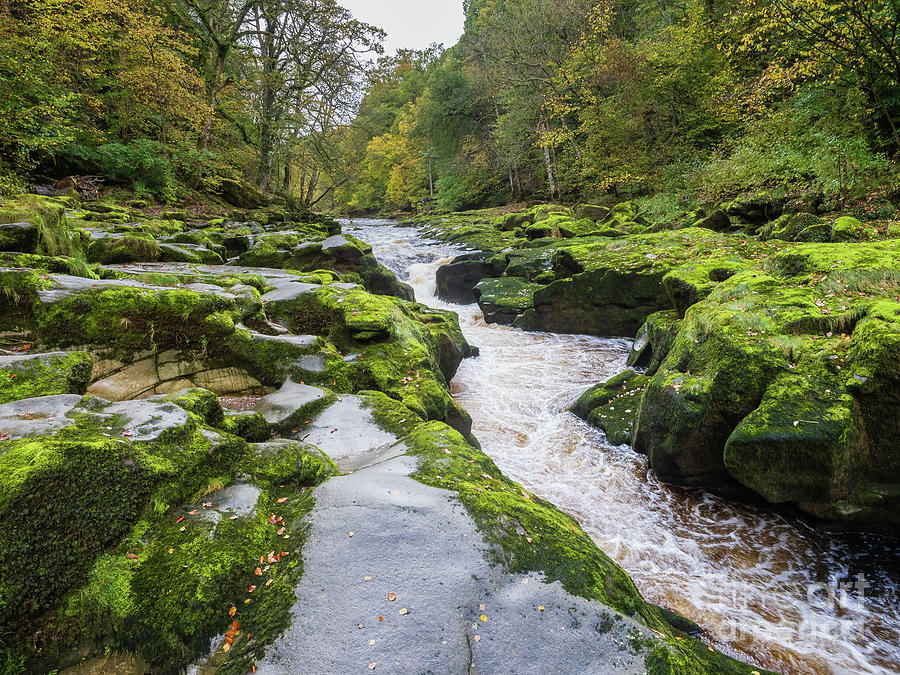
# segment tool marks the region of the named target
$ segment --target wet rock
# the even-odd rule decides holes
[[[16,223],[0,224],[0,251],[12,251],[30,253],[34,252],[36,246],[38,233],[37,228],[30,223]]]
[[[263,415],[273,429],[283,434],[289,435],[302,426],[319,409],[327,403],[329,396],[328,392],[320,388],[298,383],[288,380],[279,391],[262,398],[256,405],[255,411]]]
[[[571,409],[573,414],[605,432],[610,443],[614,445],[631,444],[634,427],[641,404],[641,398],[649,378],[629,370],[618,375],[605,383],[597,385],[581,396]]]
[[[520,316],[533,307],[533,295],[541,286],[530,283],[518,277],[504,277],[496,279],[485,279],[475,287],[474,291],[484,315],[485,321],[489,323],[511,324]]]
[[[711,214],[697,221],[694,226],[712,230],[719,232],[725,232],[731,229],[732,223],[727,213],[722,210],[716,210]]]
[[[503,274],[505,266],[498,258],[489,254],[475,253],[457,257],[450,264],[439,267],[436,273],[436,284],[438,297],[448,302],[460,304],[471,304],[476,302],[474,291],[475,286],[483,279],[487,277],[496,277]]]
[[[54,395],[20,400],[0,405],[0,437],[3,441],[49,435],[56,431],[72,426],[76,421],[67,415],[81,403],[82,395]]]

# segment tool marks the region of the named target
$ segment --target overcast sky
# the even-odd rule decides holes
[[[385,43],[386,53],[390,54],[401,48],[423,49],[433,43],[443,43],[445,47],[454,46],[462,34],[464,21],[462,0],[341,0],[341,4],[351,11],[357,19],[384,29],[388,34]]]

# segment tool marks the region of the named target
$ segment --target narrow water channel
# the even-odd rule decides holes
[[[370,243],[380,261],[415,288],[418,302],[456,311],[468,341],[481,348],[481,357],[465,361],[453,383],[454,396],[474,418],[474,433],[504,473],[576,517],[599,546],[626,569],[647,599],[686,615],[703,626],[708,641],[732,656],[784,673],[900,673],[900,545],[895,541],[873,536],[823,533],[792,517],[761,506],[733,503],[701,491],[662,485],[649,470],[646,458],[625,447],[610,446],[603,435],[565,411],[586,388],[623,370],[630,344],[627,340],[531,333],[485,324],[477,306],[449,305],[435,298],[435,271],[462,250],[427,240],[414,229],[394,227],[390,221],[345,222],[344,231]],[[861,574],[866,585],[861,596],[855,586],[843,592],[837,584],[858,582]]]

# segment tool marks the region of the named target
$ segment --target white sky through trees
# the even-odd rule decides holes
[[[355,18],[383,29],[389,34],[384,44],[386,53],[391,54],[402,48],[422,49],[433,43],[443,43],[445,47],[452,47],[462,34],[464,20],[462,0],[339,0],[342,5],[352,12]]]

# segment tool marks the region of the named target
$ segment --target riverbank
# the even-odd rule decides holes
[[[327,671],[353,657],[353,668],[390,670],[429,662],[413,648],[430,639],[435,670],[455,661],[489,672],[510,662],[550,669],[560,656],[559,641],[503,653],[510,636],[534,625],[537,635],[563,629],[576,605],[583,627],[568,634],[567,650],[596,672],[753,672],[690,635],[691,623],[644,600],[624,571],[597,548],[578,522],[504,476],[471,436],[471,418],[453,399],[448,385],[464,358],[475,353],[461,334],[456,314],[411,302],[412,292],[375,259],[368,244],[343,234],[329,218],[302,222],[286,211],[196,221],[178,211],[152,218],[133,208],[63,199],[30,198],[4,206],[2,269],[3,348],[0,453],[3,496],[0,506],[0,620],[7,671],[93,667],[109,658],[133,672],[174,672],[206,653],[200,673],[277,669],[298,659]],[[334,649],[311,653],[298,642],[280,638],[287,627],[326,613],[342,632],[328,637]],[[479,582],[458,590],[439,562],[452,551],[479,561]],[[357,561],[371,561],[369,575],[349,565],[325,568],[320,554],[330,547]],[[408,579],[413,569],[430,569],[434,583],[416,586]],[[392,638],[371,637],[365,626],[397,629]],[[388,561],[402,533],[410,554]],[[450,523],[444,543],[433,541],[438,522]],[[425,514],[417,527],[402,515],[413,507]],[[340,602],[322,590],[321,580],[340,592]],[[438,597],[442,579],[453,592]],[[381,519],[357,518],[376,511]]]
[[[619,392],[598,387],[576,408],[591,422],[644,452],[661,479],[685,485],[748,489],[775,504],[790,503],[816,516],[864,529],[894,533],[900,512],[900,466],[891,444],[900,394],[899,251],[896,226],[872,226],[847,216],[821,218],[793,204],[740,202],[686,223],[652,224],[629,203],[613,207],[538,207],[527,212],[491,218],[482,213],[450,215],[427,225],[429,235],[477,250],[443,269],[437,285],[443,298],[476,297],[488,320],[528,329],[638,338],[630,363],[644,370]],[[615,409],[621,394],[633,396],[636,404]]]

